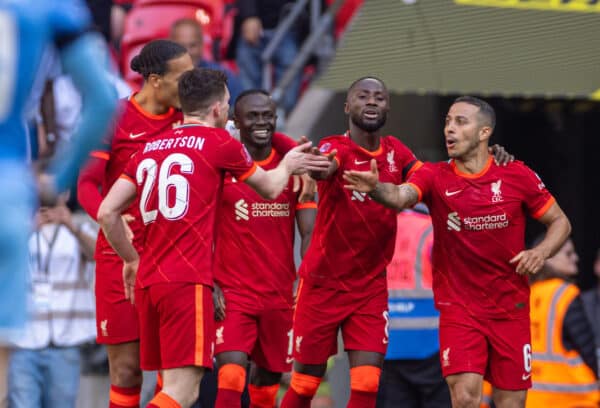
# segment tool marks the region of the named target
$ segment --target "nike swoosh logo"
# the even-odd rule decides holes
[[[370,162],[367,160],[363,161],[359,161],[355,159],[354,163],[357,165],[361,165]]]
[[[450,192],[447,190],[445,191],[445,195],[449,197],[457,194],[461,192],[462,190],[463,189],[455,191]]]
[[[146,134],[146,132],[140,132],[142,133],[133,134],[135,133],[130,133],[129,137],[132,139],[134,139],[142,136]]]
[[[524,381],[528,380],[531,376],[531,373],[527,374],[523,374],[522,376],[522,380]]]
[[[289,357],[286,358],[286,363],[289,364],[293,363],[294,359]]]

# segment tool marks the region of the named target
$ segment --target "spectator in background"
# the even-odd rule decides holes
[[[581,294],[581,297],[586,314],[593,328],[595,339],[597,359],[600,363],[600,248],[597,253],[593,268],[597,281],[597,286]]]
[[[435,308],[432,289],[432,268],[431,259],[433,243],[433,226],[426,206],[420,202],[413,210],[404,210],[397,215],[397,230],[394,256],[387,268],[389,319],[389,343],[381,379],[377,403],[378,408],[404,407],[409,408],[444,408],[451,405],[449,389],[442,375],[439,357],[439,313]]]
[[[14,408],[32,408],[74,407],[78,393],[80,373],[80,351],[79,346],[94,339],[95,335],[93,280],[87,262],[93,259],[95,243],[94,229],[88,224],[76,225],[66,204],[68,194],[63,194],[55,207],[41,207],[36,214],[37,227],[29,240],[29,288],[31,319],[26,326],[25,331],[15,342],[16,347],[11,353],[8,373],[9,391],[9,405]]]
[[[242,83],[236,74],[229,69],[216,62],[207,61],[203,59],[203,35],[202,28],[195,19],[188,18],[176,20],[171,27],[170,34],[170,39],[175,42],[185,47],[190,55],[195,66],[202,68],[214,69],[223,71],[227,77],[227,82],[230,93],[230,100],[235,101],[243,89]]]
[[[592,328],[585,314],[578,288],[571,281],[578,273],[578,258],[572,240],[568,239],[553,257],[547,259],[541,271],[531,277],[531,319],[532,375],[533,385],[527,397],[527,407],[596,408],[600,405],[600,393],[598,382],[598,370]]]
[[[245,88],[264,88],[262,82],[263,66],[261,55],[269,43],[273,39],[276,27],[283,18],[286,12],[294,3],[288,0],[238,0],[236,4],[239,10],[240,32],[236,52],[236,59],[242,81]],[[283,38],[273,55],[274,79],[277,84],[298,53],[299,46],[298,33],[293,27]],[[286,113],[290,112],[296,104],[299,94],[302,73],[298,73],[286,91],[281,104]]]

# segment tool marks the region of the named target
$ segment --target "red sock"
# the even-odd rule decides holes
[[[149,403],[146,408],[181,408],[180,404],[172,398],[163,392],[159,392]]]
[[[276,406],[276,399],[279,387],[279,384],[276,384],[268,386],[256,386],[250,383],[248,387],[250,398],[250,408],[272,408]]]
[[[351,393],[347,408],[374,408],[376,404],[377,393],[354,390],[351,390]]]
[[[241,398],[246,382],[246,369],[239,365],[230,363],[220,367],[218,374],[218,387],[215,408],[237,408],[241,407]]]
[[[159,371],[157,373],[157,379],[155,388],[154,392],[154,396],[155,396],[162,391],[163,383],[162,377]]]
[[[303,396],[298,394],[294,389],[290,387],[285,394],[281,403],[281,408],[310,408],[312,399],[312,396]]]
[[[140,404],[140,398],[141,386],[129,387],[119,387],[112,384],[110,388],[109,399],[109,408],[139,408]]]
[[[350,376],[351,390],[350,399],[347,408],[375,408],[379,381],[381,373],[381,369],[374,366],[365,365],[363,366],[357,366],[350,369]]]

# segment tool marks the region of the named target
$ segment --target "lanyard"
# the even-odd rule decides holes
[[[43,268],[42,269],[41,249],[41,245],[40,235],[43,235],[39,229],[36,233],[37,249],[37,261],[38,271],[43,272],[47,279],[49,271],[49,266],[51,255],[57,239],[60,227],[60,224],[56,225],[51,239],[47,243],[48,248]]]

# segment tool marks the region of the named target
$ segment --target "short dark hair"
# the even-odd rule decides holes
[[[348,93],[359,83],[364,80],[370,79],[374,80],[378,82],[387,90],[387,87],[383,80],[380,79],[380,78],[373,76],[363,76],[353,82],[352,83],[349,87],[348,89]]]
[[[198,68],[183,73],[179,80],[178,87],[179,96],[182,110],[185,114],[206,114],[212,104],[223,99],[227,82],[227,76],[223,71],[210,69]]]
[[[146,44],[142,49],[139,54],[134,57],[131,61],[130,66],[132,70],[141,74],[146,81],[151,74],[164,75],[168,70],[167,63],[171,60],[175,59],[187,53],[186,48],[172,41],[160,39],[162,40],[154,40]]]
[[[171,25],[170,30],[170,36],[173,37],[174,31],[180,27],[183,26],[188,25],[197,29],[200,34],[202,34],[202,27],[199,23],[199,22],[191,18],[181,18],[177,20]]]
[[[234,111],[237,110],[238,106],[245,97],[252,95],[264,95],[270,98],[272,96],[266,90],[262,89],[249,89],[240,93],[237,97],[234,104]]]
[[[483,100],[472,96],[460,96],[454,100],[454,104],[455,103],[463,102],[475,106],[479,108],[479,113],[485,120],[487,125],[493,129],[495,128],[496,120],[496,115],[494,110],[490,104]]]

